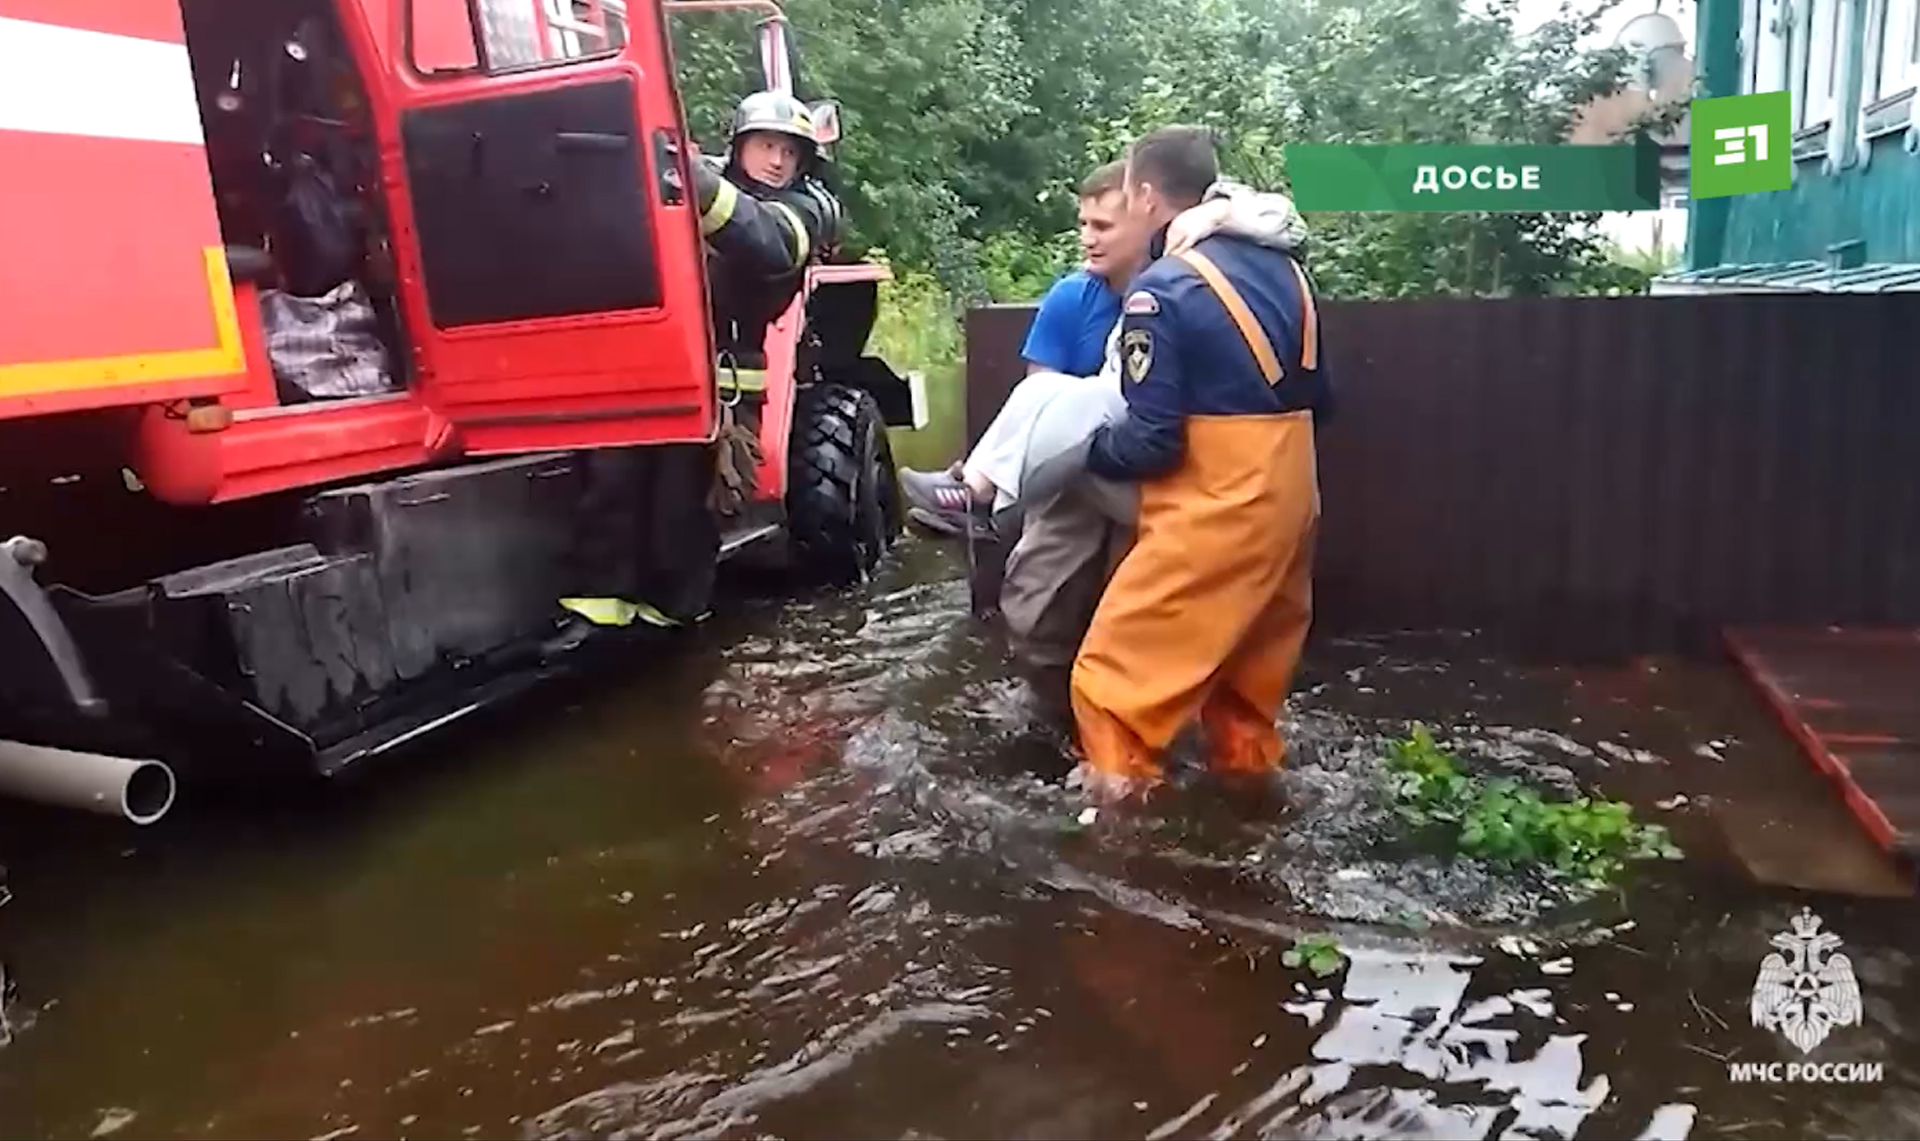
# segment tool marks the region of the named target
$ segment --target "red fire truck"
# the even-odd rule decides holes
[[[748,503],[728,517],[720,557],[757,550],[844,580],[868,572],[900,529],[886,427],[914,416],[907,382],[866,350],[884,267],[819,263],[752,363],[718,359],[689,163],[695,160],[672,70],[666,19],[685,10],[758,9],[766,85],[792,91],[785,19],[766,0],[0,0],[0,540],[0,791],[152,820],[172,802],[174,782],[337,772],[522,691],[578,657],[553,639],[581,537],[582,455],[642,444],[663,524],[633,536],[632,557],[671,567],[675,511],[705,510],[715,440],[728,422],[759,438]],[[298,288],[302,232],[314,215],[351,218],[353,275],[321,297]],[[836,137],[837,113],[820,105],[823,144]]]

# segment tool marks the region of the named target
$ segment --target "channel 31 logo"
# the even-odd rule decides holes
[[[1788,189],[1792,180],[1791,142],[1789,128],[1791,109],[1789,92],[1772,92],[1692,101],[1690,108],[1690,198],[1701,199]]]

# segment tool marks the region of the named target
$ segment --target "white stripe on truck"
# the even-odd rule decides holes
[[[182,45],[0,17],[0,130],[205,145],[188,50]]]

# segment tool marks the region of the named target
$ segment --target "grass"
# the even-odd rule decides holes
[[[1536,789],[1510,778],[1487,780],[1464,771],[1454,757],[1438,748],[1426,726],[1416,725],[1410,738],[1393,743],[1388,761],[1397,810],[1415,828],[1443,837],[1458,851],[1506,868],[1540,866],[1590,887],[1603,887],[1615,880],[1629,862],[1657,858],[1683,858],[1663,825],[1637,823],[1626,803],[1584,796],[1564,801],[1549,800]]]
[[[929,410],[929,425],[924,429],[894,428],[889,430],[896,465],[925,470],[942,468],[961,456],[965,445],[964,371],[956,365],[925,373]]]
[[[880,285],[879,310],[868,347],[902,370],[930,371],[957,365],[962,358],[962,330],[957,307],[948,293],[932,276],[917,271],[897,269],[895,278]]]
[[[908,270],[897,270],[895,279],[881,285],[880,310],[869,344],[869,351],[885,359],[898,373],[920,372],[925,379],[929,414],[927,427],[890,429],[895,464],[923,469],[942,467],[959,457],[965,442],[965,402],[962,325],[951,297],[931,275]]]

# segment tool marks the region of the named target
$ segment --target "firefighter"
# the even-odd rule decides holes
[[[1130,542],[1137,497],[1136,487],[1082,476],[1075,461],[1075,446],[1049,460],[1046,447],[1085,441],[1091,425],[1124,412],[1117,328],[1120,296],[1133,276],[1146,268],[1149,226],[1129,217],[1109,240],[1115,320],[1098,337],[1105,360],[1095,376],[1084,378],[1034,369],[1014,388],[966,461],[943,473],[901,472],[902,491],[924,511],[945,510],[965,518],[973,505],[1022,508],[1017,541],[1005,562],[998,602],[1010,647],[1049,716],[1066,713],[1069,671],[1108,578]],[[1202,204],[1186,212],[1166,228],[1166,249],[1175,254],[1216,233],[1304,255],[1307,226],[1289,198],[1222,179],[1210,188]],[[1124,162],[1115,162],[1111,211],[1124,213]],[[994,533],[1000,525],[989,517],[981,529]],[[1026,480],[1059,487],[1036,491]]]
[[[839,202],[820,177],[821,161],[810,110],[798,99],[775,90],[750,94],[736,109],[727,153],[722,160],[696,159],[694,180],[702,232],[709,248],[708,267],[717,339],[722,353],[759,360],[766,327],[784,312],[802,287],[806,266],[831,254],[841,238],[844,214]]]
[[[696,155],[691,167],[700,226],[708,251],[707,266],[725,412],[716,447],[663,446],[596,450],[578,456],[585,478],[579,523],[581,595],[560,600],[573,617],[551,649],[575,646],[596,626],[679,626],[703,616],[711,594],[720,541],[719,514],[730,514],[743,501],[761,456],[754,426],[735,423],[730,404],[764,365],[764,333],[800,292],[806,267],[834,252],[844,227],[842,207],[820,177],[820,153],[809,108],[785,92],[759,91],[741,100],[734,113],[727,154],[718,160]]]
[[[1099,800],[1153,788],[1164,780],[1160,754],[1197,715],[1211,767],[1222,783],[1255,793],[1263,803],[1275,795],[1283,748],[1275,723],[1305,643],[1311,616],[1311,568],[1319,513],[1314,418],[1327,407],[1328,379],[1320,367],[1318,323],[1309,279],[1291,253],[1219,235],[1165,258],[1166,225],[1200,200],[1219,173],[1213,143],[1202,129],[1175,127],[1149,133],[1129,153],[1126,184],[1130,212],[1158,229],[1148,252],[1155,259],[1123,299],[1118,348],[1127,415],[1095,432],[1085,462],[1093,476],[1139,484],[1136,539],[1107,586],[1072,668],[1070,697],[1083,758],[1079,779]]]

